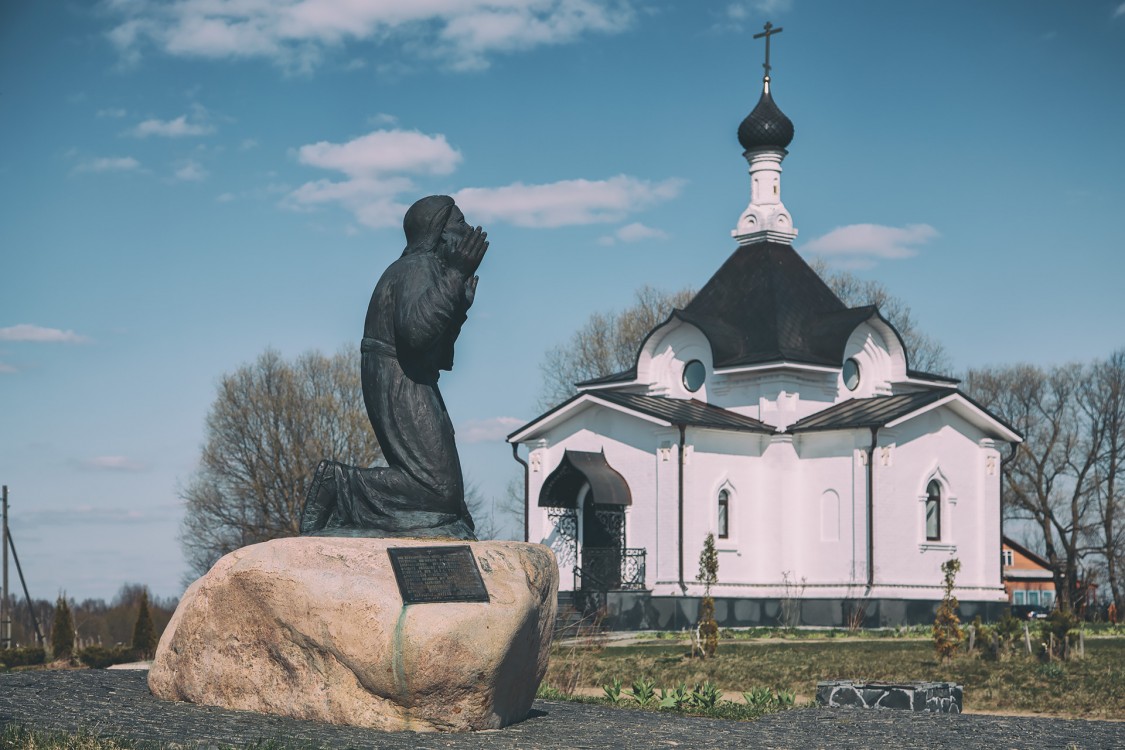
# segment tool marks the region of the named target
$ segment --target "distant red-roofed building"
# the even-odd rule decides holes
[[[1053,574],[1047,560],[1006,536],[1002,536],[1001,567],[1003,584],[1012,607],[1030,607],[1045,610],[1053,609],[1055,602],[1055,587]]]

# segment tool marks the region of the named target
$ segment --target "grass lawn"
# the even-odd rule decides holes
[[[643,676],[662,687],[711,681],[724,691],[742,692],[758,686],[792,690],[802,699],[813,699],[818,680],[857,678],[884,681],[951,681],[963,684],[965,710],[1030,712],[1070,717],[1125,719],[1125,638],[1087,639],[1085,659],[1046,663],[1019,653],[994,662],[972,655],[959,656],[946,666],[936,660],[932,642],[919,640],[779,641],[730,641],[721,643],[717,656],[709,661],[689,657],[687,645],[655,640],[623,647],[555,647],[544,684],[559,689],[576,680],[578,687],[599,687],[617,677],[627,684]]]

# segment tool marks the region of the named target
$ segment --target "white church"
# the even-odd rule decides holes
[[[705,537],[714,534],[719,560],[719,584],[711,589],[720,626],[789,624],[878,626],[932,621],[941,592],[942,562],[954,557],[962,562],[955,589],[963,618],[995,618],[1008,600],[1001,580],[1000,462],[1021,435],[957,389],[957,380],[912,370],[900,335],[874,306],[847,308],[791,246],[798,233],[781,199],[781,167],[794,127],[771,98],[768,55],[761,99],[737,131],[751,175],[750,201],[732,233],[739,246],[689,303],[647,334],[630,370],[578,384],[579,394],[531,421],[507,437],[526,473],[526,539],[551,546],[559,560],[561,600],[580,592],[601,592],[611,628],[676,628],[694,625],[703,588],[695,579]]]

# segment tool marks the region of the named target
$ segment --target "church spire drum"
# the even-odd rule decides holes
[[[755,108],[743,121],[738,130],[738,138],[748,162],[751,181],[751,196],[749,205],[740,217],[732,235],[742,246],[757,242],[774,241],[789,244],[798,235],[789,213],[781,202],[780,189],[781,162],[788,153],[786,149],[794,135],[793,123],[779,108],[773,100],[770,89],[770,36],[783,31],[767,22],[764,31],[753,38],[765,38],[766,44],[762,94]]]

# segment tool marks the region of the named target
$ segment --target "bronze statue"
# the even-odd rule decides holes
[[[367,314],[362,342],[362,389],[367,412],[388,466],[373,468],[354,467],[326,460],[318,464],[301,517],[301,535],[386,537],[393,536],[440,537],[475,540],[474,524],[465,502],[463,478],[451,423],[438,387],[439,371],[452,369],[454,345],[474,299],[478,278],[475,274],[489,245],[480,227],[471,228],[451,197],[430,195],[412,205],[403,218],[407,244],[402,256],[389,266],[374,288]]]

